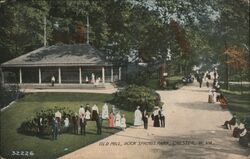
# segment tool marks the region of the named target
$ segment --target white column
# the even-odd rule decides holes
[[[82,84],[82,72],[81,74],[82,70],[81,72],[81,67],[79,67],[79,83]]]
[[[61,84],[61,68],[59,66],[58,71],[58,83]]]
[[[102,83],[105,83],[105,69],[106,68],[102,67]]]
[[[121,67],[119,67],[119,74],[118,79],[121,80]]]
[[[39,84],[41,84],[41,68],[38,69],[39,75]]]
[[[4,73],[2,68],[0,68],[1,76],[2,79],[1,80],[2,84],[4,84]]]
[[[113,71],[113,67],[111,67],[111,82],[114,82]]]
[[[22,71],[20,67],[19,72],[19,83],[22,84]]]

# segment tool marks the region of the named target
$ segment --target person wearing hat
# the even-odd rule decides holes
[[[139,126],[143,124],[142,118],[142,114],[140,110],[139,111],[140,106],[137,106],[137,109],[135,110],[134,117],[134,126]]]

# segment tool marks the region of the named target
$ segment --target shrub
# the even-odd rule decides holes
[[[152,89],[142,86],[133,85],[129,85],[129,86],[122,90],[118,92],[114,93],[114,97],[111,102],[113,104],[122,109],[130,111],[134,111],[138,105],[140,106],[142,110],[146,109],[147,111],[151,111],[154,107],[155,106],[160,106],[162,105],[159,94],[157,93]]]
[[[141,86],[146,84],[148,82],[149,78],[148,74],[144,71],[138,71],[136,72],[132,72],[128,74],[126,80],[127,84],[133,85],[133,84]]]
[[[36,113],[35,117],[32,118],[27,120],[27,121],[22,122],[20,127],[18,128],[18,132],[21,133],[28,135],[50,135],[52,131],[52,120],[55,115],[55,112],[59,111],[62,115],[62,119],[59,126],[61,129],[61,133],[66,131],[63,128],[64,124],[64,120],[67,116],[69,119],[70,120],[74,114],[74,112],[70,110],[64,108],[60,108],[54,107],[53,109],[49,109],[41,110],[40,112],[36,112]],[[40,124],[40,118],[42,118],[42,124]]]
[[[2,108],[6,106],[13,101],[24,96],[24,93],[20,92],[19,87],[17,84],[13,85],[5,86],[2,85],[2,83],[0,83],[0,108]]]

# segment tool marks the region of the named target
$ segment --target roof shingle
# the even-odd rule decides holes
[[[112,65],[112,64],[107,62],[105,59],[103,54],[98,50],[88,44],[73,44],[69,45],[62,44],[64,45],[55,45],[47,47],[43,47],[33,51],[26,54],[13,59],[2,64],[1,67],[26,67],[47,66],[103,66]]]

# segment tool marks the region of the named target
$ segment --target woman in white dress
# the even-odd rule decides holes
[[[120,126],[122,129],[124,131],[126,127],[126,121],[125,114],[123,114],[121,120],[121,125]]]
[[[102,108],[102,119],[108,119],[109,117],[108,107],[107,103],[105,103]]]
[[[134,126],[139,126],[143,124],[142,118],[142,114],[140,110],[139,111],[140,106],[137,106],[137,109],[134,114]]]
[[[115,116],[115,125],[116,127],[120,127],[121,125],[121,116],[119,111]]]

